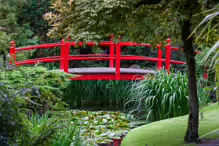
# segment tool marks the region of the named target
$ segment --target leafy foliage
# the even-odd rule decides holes
[[[108,21],[113,19],[111,18],[116,18],[112,15],[113,10],[119,9],[128,10],[129,6],[126,5],[133,2],[134,1],[117,1],[116,3],[113,1],[105,1],[101,0],[97,1],[73,1],[69,0],[68,2],[59,0],[57,0],[52,4],[52,8],[54,8],[56,12],[57,13],[54,13],[50,12],[45,15],[45,20],[49,20],[49,24],[54,26],[49,33],[49,35],[53,35],[57,33],[58,37],[62,37],[63,33],[70,37],[74,40],[78,40],[82,38],[87,38],[88,36],[89,35],[98,37],[95,32],[96,31],[91,28],[98,29],[103,32],[104,28],[101,29],[100,25],[101,26],[105,26],[107,22]],[[97,21],[94,20],[95,17],[101,18],[99,17],[105,18],[105,20]],[[78,33],[80,30],[83,30],[79,36]],[[107,13],[101,13],[105,11],[106,10],[108,15],[104,15]],[[69,27],[68,28],[69,24],[74,24],[74,28],[73,25]],[[98,25],[99,27],[94,28],[95,25]],[[113,28],[114,27],[108,27],[109,30]],[[92,39],[92,37],[91,36],[88,40]],[[76,13],[71,13],[74,11]],[[71,33],[68,32],[71,30]],[[88,30],[92,30],[92,31],[88,31]],[[74,34],[76,35],[78,36],[74,36]]]
[[[157,43],[164,40],[168,37],[172,37],[173,42],[180,40],[181,34],[181,30],[180,23],[184,20],[188,18],[187,14],[182,8],[185,2],[179,0],[169,1],[163,0],[159,3],[154,5],[147,5],[137,6],[138,1],[120,0],[115,1],[113,0],[110,1],[98,0],[74,1],[70,0],[67,1],[55,0],[52,4],[53,11],[46,13],[44,17],[49,23],[52,27],[47,35],[59,38],[64,36],[68,38],[69,37],[75,41],[83,41],[98,40],[105,35],[109,35],[114,34],[116,38],[121,35],[123,36],[122,40],[125,41],[132,40],[143,42],[148,42]],[[202,15],[200,15],[191,21],[197,25]],[[195,12],[200,12],[200,6],[195,8],[190,8]],[[204,5],[202,0],[201,0],[199,4]]]
[[[43,20],[43,15],[47,12],[49,11],[50,4],[51,0],[26,0],[26,2],[22,8],[20,10],[18,16],[18,23],[21,25],[25,23],[25,24],[29,24],[30,27],[34,34],[34,36],[36,36],[40,37],[40,41],[47,42],[49,41],[47,37],[46,39],[46,33],[49,28],[48,23],[47,21]]]
[[[217,41],[213,46],[210,50],[209,48],[208,54],[207,52],[206,56],[203,58],[202,63],[203,61],[205,65],[210,67],[211,68],[215,68],[216,66],[219,62],[219,48],[218,50],[219,46],[219,41]]]
[[[218,34],[217,29],[219,25],[218,18],[217,20],[219,13],[219,6],[218,3],[215,7],[215,5],[212,6],[211,4],[210,8],[213,8],[205,11],[201,13],[205,13],[207,15],[202,21],[195,29],[192,34],[196,34],[197,36],[197,31],[201,29],[201,33],[199,33],[197,38],[196,41],[199,41],[205,44],[205,46],[203,46],[204,50],[203,55],[199,57],[203,57],[200,59],[198,59],[202,61],[199,64],[202,66],[208,67],[212,73],[216,71],[216,86],[218,86],[217,79],[218,70],[217,69],[219,58],[219,42],[217,39],[219,36],[219,32]],[[218,89],[216,89],[217,95],[218,98]],[[201,40],[204,38],[206,40]]]
[[[21,91],[8,88],[5,83],[0,83],[0,128],[0,145],[5,145],[11,141],[13,141],[13,137],[26,131],[25,123],[24,123],[23,119],[27,118],[25,114],[24,115],[24,110],[23,106],[27,105],[24,98],[22,98],[22,94],[18,93]]]
[[[6,34],[5,32],[1,31],[0,32],[0,52],[2,52],[5,48],[9,47],[9,43],[8,42],[10,41],[11,37]]]
[[[18,0],[20,1],[14,0],[10,0],[4,1],[6,0],[0,0],[0,38],[1,36],[0,46],[1,50],[8,50],[5,48],[8,48],[10,40],[13,39],[17,42],[18,46],[27,45],[36,44],[38,40],[36,38],[32,38],[33,33],[32,32],[29,28],[28,25],[23,23],[20,27],[17,22],[18,21],[17,16],[17,15],[19,11],[23,6],[26,1],[27,0]]]
[[[47,143],[52,137],[57,125],[53,121],[47,122],[47,117],[42,117],[44,123],[33,123],[33,125],[30,124],[28,117],[32,117],[32,113],[38,113],[42,115],[47,109],[57,110],[65,108],[66,104],[62,100],[63,95],[62,91],[68,84],[70,75],[63,73],[55,71],[49,71],[45,68],[41,67],[37,67],[33,68],[29,67],[21,67],[13,70],[1,70],[0,77],[0,117],[0,138],[0,144],[15,144],[24,146],[35,145],[46,145]],[[35,122],[34,119],[31,119]]]
[[[77,146],[91,145],[92,146],[97,145],[102,143],[106,144],[112,142],[112,139],[120,139],[120,137],[126,135],[130,129],[131,123],[131,119],[128,115],[118,112],[107,112],[103,111],[95,112],[84,111],[74,110],[67,111],[62,111],[48,112],[41,116],[37,114],[33,114],[30,118],[28,128],[29,128],[28,135],[29,133],[28,139],[22,134],[15,137],[20,140],[17,144],[24,146],[34,145],[51,146],[49,145],[58,146],[68,146],[72,145]]]
[[[197,85],[198,89],[199,105],[201,109],[206,106],[207,106],[207,104],[211,102],[211,99],[209,97],[210,93],[213,89],[208,85],[210,85],[209,81],[208,81],[202,77],[201,79],[201,76],[198,80]]]
[[[48,146],[53,145],[53,146],[57,145],[65,146],[69,146],[72,144],[76,146],[81,146],[80,143],[81,142],[79,137],[75,137],[80,133],[80,129],[81,128],[77,127],[76,121],[74,124],[70,122],[70,119],[67,119],[61,115],[57,116],[48,111],[46,113],[41,116],[38,114],[33,114],[28,121],[28,127],[29,131],[27,131],[29,135],[28,134],[28,138],[23,135],[24,134],[18,135],[15,137],[21,141],[16,142],[18,145],[25,146],[35,145],[44,146]],[[71,117],[71,115],[68,116]]]
[[[197,41],[201,44],[205,43],[207,46],[211,46],[216,42],[219,35],[217,31],[219,24],[218,19],[216,19],[219,14],[219,4],[211,6],[214,8],[205,10],[204,8],[203,12],[200,13],[195,15],[196,17],[200,15],[204,15],[205,17],[198,25],[191,34],[190,36],[194,34],[197,35],[196,40]]]
[[[46,68],[40,67],[34,67],[36,68],[28,67],[21,67],[12,71],[2,72],[1,73],[1,83],[5,83],[7,87],[14,90],[22,90],[24,91],[22,92],[28,102],[28,108],[34,112],[36,107],[40,113],[42,113],[47,109],[57,109],[62,108],[66,105],[64,104],[66,103],[62,102],[63,95],[62,91],[68,84],[70,82],[69,79],[73,75],[70,75],[56,71],[56,70],[52,71],[48,71]],[[24,89],[28,89],[27,90],[23,90]]]
[[[216,6],[209,10],[207,10],[203,12],[206,16],[199,24],[195,29],[191,35],[194,34],[198,35],[196,41],[198,41],[205,44],[205,46],[199,45],[199,47],[201,47],[208,51],[206,52],[208,53],[204,53],[205,55],[202,60],[201,64],[202,64],[205,66],[212,68],[212,67],[215,68],[215,65],[218,64],[219,52],[218,50],[219,46],[219,41],[216,39],[219,37],[219,33],[217,31],[219,24],[217,17],[218,15],[219,17],[219,5],[216,5]],[[199,32],[198,34],[196,33]],[[209,15],[206,15],[207,14]],[[199,30],[201,31],[198,31]]]

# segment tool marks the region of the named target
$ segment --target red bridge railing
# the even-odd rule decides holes
[[[108,46],[109,48],[109,54],[88,54],[74,55],[70,55],[70,50],[71,46],[75,46],[77,45],[81,46],[84,44],[81,42],[77,43],[73,42],[65,42],[64,39],[59,43],[49,44],[45,44],[33,46],[29,46],[20,48],[16,48],[16,44],[13,40],[11,43],[10,51],[10,55],[13,61],[9,62],[12,64],[13,63],[17,66],[19,66],[27,64],[35,64],[41,62],[60,62],[60,70],[62,70],[67,73],[69,72],[69,61],[74,60],[108,60],[109,62],[109,68],[115,68],[115,77],[116,81],[121,79],[121,74],[120,69],[122,60],[141,60],[153,62],[157,62],[157,70],[162,70],[164,61],[166,65],[165,68],[168,72],[170,70],[171,64],[176,64],[180,65],[185,64],[185,62],[173,60],[171,60],[171,57],[172,51],[176,50],[180,50],[180,48],[173,47],[172,48],[170,39],[167,39],[167,43],[168,43],[165,47],[166,51],[165,58],[162,58],[163,54],[163,52],[161,48],[161,44],[157,45],[156,48],[158,49],[157,58],[145,57],[146,56],[125,55],[121,55],[121,49],[122,47],[131,46],[142,46],[151,47],[150,44],[140,44],[132,42],[122,42],[114,43],[113,41],[101,42],[98,45],[99,46]],[[38,49],[51,49],[56,47],[60,47],[60,56],[45,57],[39,58],[20,61],[16,61],[16,55],[18,52],[31,50]],[[89,42],[85,44],[88,46],[97,46],[94,42]]]

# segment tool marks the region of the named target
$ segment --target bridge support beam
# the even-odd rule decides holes
[[[162,59],[162,53],[161,44],[159,44],[158,46],[157,44],[158,54],[158,59]],[[163,62],[162,61],[158,61],[157,64],[157,66],[158,70],[162,70],[162,66]]]
[[[70,43],[68,42],[66,42],[64,46],[65,46],[64,49],[65,50],[64,53],[64,72],[68,73],[69,65],[69,61],[70,47]]]
[[[115,45],[111,40],[112,44],[110,44],[110,56],[111,60],[110,58],[110,62],[109,65],[110,63],[110,68],[114,68],[114,47]]]
[[[119,80],[120,78],[120,73],[121,59],[120,60],[121,52],[121,44],[119,43],[117,44],[116,45],[116,79]]]
[[[10,43],[10,56],[11,58],[10,63],[12,66],[13,62],[15,65],[16,61],[16,47],[15,49],[16,45],[16,42],[12,40]]]
[[[166,47],[166,69],[169,73],[170,70],[171,60],[171,42],[170,44],[171,40],[169,39],[167,39],[167,43],[168,43]]]
[[[65,41],[63,38],[61,41],[62,45],[60,49],[60,57],[61,55],[60,60],[60,70],[64,70],[64,65],[65,51]]]

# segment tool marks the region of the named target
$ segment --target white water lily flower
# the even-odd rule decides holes
[[[100,125],[99,128],[106,128],[106,126],[104,125]]]
[[[87,121],[85,121],[84,124],[86,125],[90,122]]]
[[[110,114],[107,114],[103,116],[107,119],[111,119],[111,118]]]
[[[103,133],[99,135],[102,137],[104,137],[108,135],[107,133]]]
[[[81,119],[85,121],[89,120],[89,117],[85,117],[83,118]]]
[[[116,135],[115,133],[111,133],[107,136],[111,139]]]
[[[107,119],[103,119],[102,121],[103,123],[107,123]]]
[[[122,118],[123,120],[127,118],[123,117],[125,116],[121,116],[121,120]]]

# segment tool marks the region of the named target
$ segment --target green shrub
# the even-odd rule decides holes
[[[7,88],[15,90],[21,90],[22,94],[25,98],[27,102],[28,103],[27,108],[31,110],[31,112],[35,111],[35,107],[40,113],[42,113],[48,109],[62,109],[66,104],[62,101],[63,97],[63,93],[62,90],[70,83],[69,78],[73,76],[71,75],[70,75],[56,71],[57,70],[49,71],[45,68],[41,67],[20,67],[10,71],[4,71],[0,73],[0,79],[1,77],[0,83],[5,83],[7,87]]]
[[[45,146],[49,146],[50,142],[54,135],[56,131],[57,125],[56,126],[57,121],[54,120],[56,119],[49,119],[48,117],[48,113],[45,113],[45,114],[41,116],[38,114],[32,114],[29,121],[28,122],[28,131],[25,131],[28,133],[28,137],[22,133],[21,134],[16,136],[17,142],[16,144],[20,146]]]
[[[46,69],[41,67],[29,68],[25,67],[21,67],[13,70],[7,71],[3,68],[0,74],[0,136],[0,145],[17,143],[26,143],[29,139],[28,135],[30,135],[29,126],[28,115],[31,115],[31,113],[36,111],[42,114],[48,109],[62,109],[66,104],[62,100],[63,96],[62,89],[68,85],[70,75],[63,73],[57,73],[57,71],[49,71]],[[17,135],[23,135],[23,137],[16,139]]]
[[[78,136],[80,133],[80,127],[77,126],[77,121],[73,124],[71,121],[71,115],[68,115],[68,118],[66,118],[62,115],[57,116],[53,114],[50,112],[46,112],[46,113],[40,116],[39,114],[32,114],[29,121],[28,132],[28,138],[24,135],[22,133],[15,138],[19,140],[16,144],[20,146],[69,146],[72,144],[75,146],[81,146],[81,141],[79,137]]]
[[[22,107],[25,106],[25,99],[18,93],[21,91],[17,90],[9,89],[4,83],[0,83],[0,145],[6,145],[9,143],[13,143],[14,141],[13,137],[22,133],[25,133],[26,129],[24,119],[27,119],[27,117],[24,113],[25,111],[26,110]]]
[[[214,89],[212,88],[215,88],[210,86],[211,82],[205,79],[203,78],[205,77],[201,77],[197,80],[198,100],[199,98],[199,107],[202,108],[206,106],[208,106],[206,105],[210,102],[212,102],[212,100],[215,100],[213,99],[211,99],[209,98],[210,94]]]
[[[78,146],[83,146],[83,143],[80,137],[81,129],[77,124],[76,122],[74,123],[69,120],[62,122],[62,126],[60,126],[60,128],[58,132],[58,133],[53,140],[51,145],[54,146],[71,146],[69,145]]]

